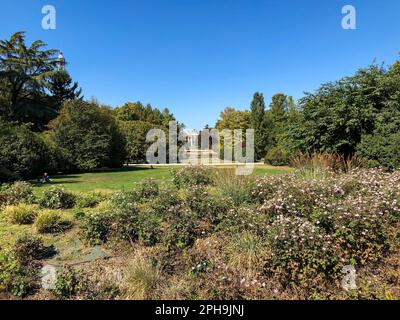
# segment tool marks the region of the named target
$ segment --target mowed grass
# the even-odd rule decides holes
[[[160,182],[170,183],[172,178],[170,171],[179,169],[180,168],[167,166],[150,168],[151,167],[137,167],[132,167],[110,171],[87,173],[78,174],[60,175],[51,177],[52,183],[48,184],[43,184],[32,181],[35,185],[35,193],[40,193],[45,189],[55,185],[61,185],[67,190],[74,192],[90,192],[94,191],[105,192],[109,192],[127,190],[131,190],[135,184],[145,179],[152,178]],[[287,167],[275,167],[264,165],[257,165],[254,169],[253,175],[258,176],[267,176],[287,173],[293,170]],[[226,168],[225,166],[215,168]]]

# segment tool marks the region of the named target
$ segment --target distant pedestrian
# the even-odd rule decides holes
[[[50,177],[48,174],[49,173],[45,173],[43,174],[42,183],[49,183],[51,182]]]

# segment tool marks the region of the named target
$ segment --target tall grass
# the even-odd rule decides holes
[[[155,291],[158,287],[162,285],[164,281],[160,269],[156,266],[154,266],[150,259],[146,258],[143,253],[139,251],[133,258],[128,266],[125,271],[127,290],[127,299],[140,300],[149,299],[155,296]]]
[[[298,169],[298,173],[303,176],[309,178],[317,178],[325,176],[327,172],[342,173],[347,173],[356,168],[364,167],[364,163],[363,159],[356,155],[347,157],[336,153],[315,153],[300,153],[291,160],[291,165]]]
[[[235,205],[239,205],[243,203],[251,203],[252,199],[252,189],[255,183],[255,179],[250,176],[236,175],[236,170],[233,168],[215,169],[214,180],[215,184],[218,191],[222,196],[227,197],[231,199]]]

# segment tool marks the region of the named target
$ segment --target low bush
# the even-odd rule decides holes
[[[96,206],[101,202],[105,200],[106,198],[105,196],[99,193],[81,193],[83,194],[76,195],[75,198],[75,206],[78,208],[92,208]]]
[[[35,223],[35,227],[38,233],[55,233],[62,232],[71,227],[71,222],[62,218],[62,216],[59,212],[55,211],[47,210],[43,210],[45,211],[40,212],[36,219]]]
[[[13,206],[8,206],[4,208],[3,213],[9,220],[11,223],[16,224],[32,224],[34,221],[36,217],[39,210],[37,206],[33,205],[25,204],[21,203],[21,204]]]
[[[261,214],[254,206],[240,206],[242,207],[233,208],[229,209],[223,216],[220,222],[217,227],[217,230],[231,234],[247,231],[251,232],[257,235],[264,236],[266,228],[270,222],[268,218],[265,214]]]
[[[164,187],[160,188],[158,196],[154,198],[149,203],[154,212],[158,215],[164,217],[168,216],[169,210],[171,208],[180,205],[183,201],[177,189],[173,187]]]
[[[138,239],[142,244],[149,246],[154,245],[161,240],[162,231],[161,227],[162,219],[156,215],[151,211],[145,211],[139,213],[137,221],[136,231]]]
[[[176,250],[180,251],[185,249],[191,246],[194,242],[197,236],[196,223],[196,215],[189,210],[182,207],[175,207],[174,210],[174,215],[171,215],[171,218],[168,222],[168,227],[165,233],[163,241],[169,251],[173,251]]]
[[[11,253],[7,252],[0,252],[0,292],[5,293],[10,293],[18,297],[23,297],[27,295],[35,286],[35,278],[32,273],[28,269],[23,267],[19,262]]]
[[[114,207],[122,208],[123,207],[128,208],[134,206],[134,204],[140,201],[141,200],[140,193],[134,191],[130,192],[121,191],[121,192],[114,193],[111,197],[110,200],[111,205]]]
[[[74,207],[76,198],[72,193],[67,192],[64,188],[55,186],[57,187],[52,187],[43,191],[42,197],[40,198],[39,203],[43,208],[54,209],[69,209]]]
[[[28,203],[33,203],[35,199],[33,193],[33,189],[30,183],[19,181],[9,185],[4,186],[0,192],[2,200],[0,200],[0,205],[3,204],[13,205],[17,204],[21,202]]]
[[[39,269],[41,265],[40,260],[48,258],[53,255],[55,251],[53,246],[45,246],[41,239],[30,235],[24,235],[17,238],[11,250],[7,251],[0,251],[0,292],[11,294],[18,297],[23,297],[31,293],[39,287]]]
[[[308,221],[297,217],[286,217],[280,216],[267,228],[268,242],[271,252],[271,264],[265,272],[269,273],[273,270],[275,276],[280,276],[285,285],[299,285],[305,288],[313,285],[319,276],[325,279],[332,279],[335,275],[336,270],[335,267],[337,263],[336,258],[334,243],[330,235],[325,234],[323,231]]]
[[[264,162],[271,165],[276,166],[284,166],[289,165],[290,161],[290,157],[288,152],[285,148],[277,146],[270,149],[265,157]]]
[[[54,292],[58,297],[63,298],[68,298],[76,294],[78,285],[79,284],[76,272],[71,268],[65,268],[62,272],[58,273],[55,284],[55,287]]]
[[[102,210],[95,210],[89,213],[83,218],[81,227],[85,238],[88,242],[96,244],[106,242],[111,239],[134,241],[138,239],[138,218],[139,212],[137,208],[123,201],[118,207]]]
[[[81,267],[72,267],[68,266],[63,268],[57,275],[55,286],[53,293],[60,299],[92,300],[108,300],[117,298],[117,297],[120,292],[120,284],[106,275],[101,265],[95,264],[89,264]]]
[[[55,248],[52,246],[47,247],[40,238],[28,235],[20,236],[16,241],[14,245],[13,251],[16,258],[20,263],[21,265],[25,266],[30,264],[34,261],[36,261],[47,258],[55,254]]]
[[[184,193],[185,203],[196,216],[199,220],[200,219],[206,220],[217,225],[227,211],[234,206],[232,199],[228,197],[223,197],[218,194],[214,194],[210,192],[210,190],[203,186],[194,186]]]
[[[141,198],[148,199],[156,197],[159,193],[159,186],[156,180],[151,178],[144,180],[140,182],[138,190],[139,193]]]
[[[107,241],[109,235],[111,222],[112,222],[110,214],[109,216],[109,211],[97,211],[88,214],[84,216],[81,226],[83,234],[86,240],[91,244],[99,244]]]
[[[189,187],[203,185],[203,186],[212,184],[212,170],[203,166],[188,166],[190,167],[185,167],[179,170],[172,170],[171,173],[173,178],[173,182],[176,187],[179,188]]]

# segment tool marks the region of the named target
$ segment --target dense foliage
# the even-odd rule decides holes
[[[61,110],[60,114],[51,124],[50,139],[56,151],[60,168],[66,171],[77,170],[86,171],[103,167],[120,167],[124,161],[125,155],[125,139],[121,133],[117,123],[110,110],[104,107],[100,107],[96,104],[75,100],[76,101],[67,102]]]
[[[46,171],[51,170],[52,164],[52,155],[48,147],[43,140],[38,134],[33,132],[25,125],[16,126],[9,123],[4,122],[0,120],[0,142],[1,146],[0,153],[0,181],[6,181],[20,179],[25,179],[30,177],[39,175]]]
[[[307,93],[296,105],[291,97],[281,93],[274,95],[268,109],[266,110],[262,94],[256,92],[250,107],[251,118],[244,123],[242,114],[248,111],[222,113],[216,127],[221,127],[221,123],[234,123],[238,129],[244,129],[251,128],[255,129],[255,148],[256,160],[264,159],[267,163],[275,165],[289,164],[292,157],[300,152],[305,153],[321,152],[336,153],[346,157],[352,157],[356,154],[364,159],[366,164],[372,167],[380,166],[390,169],[398,168],[400,164],[399,150],[398,146],[400,126],[400,61],[387,68],[378,66],[374,64],[367,68],[358,70],[354,75],[323,85],[313,93]]]
[[[39,40],[34,42],[28,47],[25,42],[25,34],[22,32],[17,32],[10,37],[10,39],[0,41],[0,111],[5,120],[12,121],[16,121],[20,123],[33,123],[35,130],[43,130],[46,125],[49,121],[57,116],[57,111],[65,100],[80,98],[81,94],[76,83],[72,84],[72,80],[66,71],[60,70],[59,66],[59,62],[56,56],[57,51],[43,49],[47,45]]]

